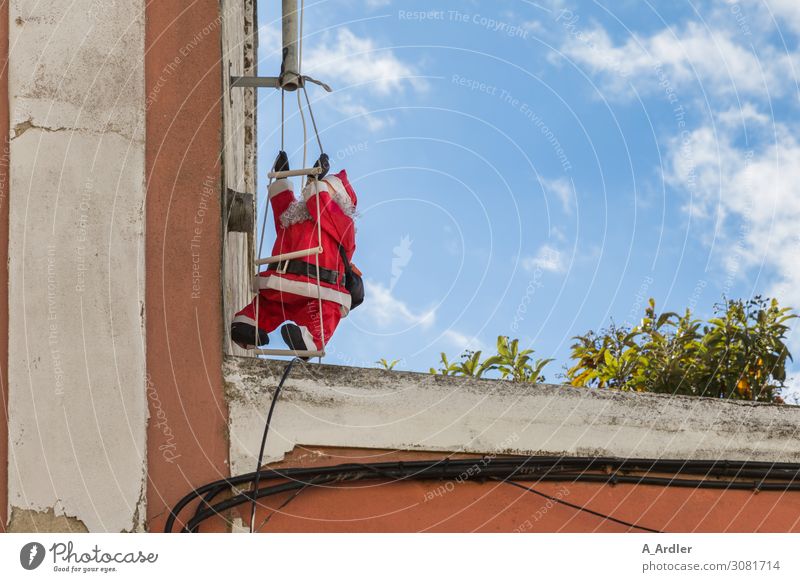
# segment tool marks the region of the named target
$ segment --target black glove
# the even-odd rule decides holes
[[[288,157],[285,151],[280,151],[277,156],[274,163],[273,168],[274,172],[288,171],[290,169],[289,166]]]
[[[323,179],[330,169],[329,156],[323,152],[315,163],[313,167],[315,168],[319,167],[323,170],[316,176],[318,180]]]

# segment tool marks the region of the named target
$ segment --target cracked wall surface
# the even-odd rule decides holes
[[[146,404],[144,320],[144,215],[145,185],[144,1],[99,3],[94,0],[69,2],[13,0],[9,8],[10,203],[9,264],[9,488],[10,526],[18,531],[65,527],[112,532],[137,530],[144,512]]]
[[[22,509],[11,507],[8,529],[9,533],[36,532],[61,533],[85,533],[89,531],[85,524],[75,517],[64,515],[57,515],[52,508],[45,511]]]
[[[604,456],[643,458],[755,460],[771,462],[799,462],[800,458],[797,436],[800,432],[800,407],[678,396],[591,390],[557,385],[535,385],[325,365],[295,366],[285,386],[273,417],[265,460],[276,461],[297,445],[490,454],[511,453],[537,455]],[[223,368],[230,413],[230,456],[233,476],[254,470],[264,424],[264,415],[286,362],[253,358],[227,357]]]

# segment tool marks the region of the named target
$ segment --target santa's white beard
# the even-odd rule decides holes
[[[283,227],[287,228],[292,225],[308,220],[312,218],[310,214],[305,200],[302,198],[291,203],[280,217],[280,222]],[[342,193],[337,190],[334,190],[328,193],[345,215],[353,219],[357,217],[356,209],[349,196],[346,192]]]

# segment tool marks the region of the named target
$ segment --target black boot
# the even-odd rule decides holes
[[[243,349],[247,350],[267,345],[269,341],[268,333],[261,329],[258,330],[258,342],[256,345],[256,328],[250,324],[242,322],[235,322],[231,324],[231,340]]]
[[[316,349],[312,346],[310,347],[306,345],[301,329],[296,324],[288,323],[281,327],[281,335],[284,341],[291,350],[300,351],[306,351]],[[301,360],[308,361],[310,357],[301,357]]]

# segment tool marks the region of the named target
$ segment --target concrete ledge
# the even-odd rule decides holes
[[[267,462],[278,460],[298,445],[497,454],[512,453],[539,455],[610,456],[633,458],[716,459],[800,462],[800,407],[784,406],[704,398],[591,390],[554,385],[528,385],[501,381],[433,376],[428,374],[298,363],[287,381],[273,418],[266,455]],[[254,470],[267,409],[286,362],[242,357],[227,357],[223,367],[230,412],[230,458],[233,475]]]

